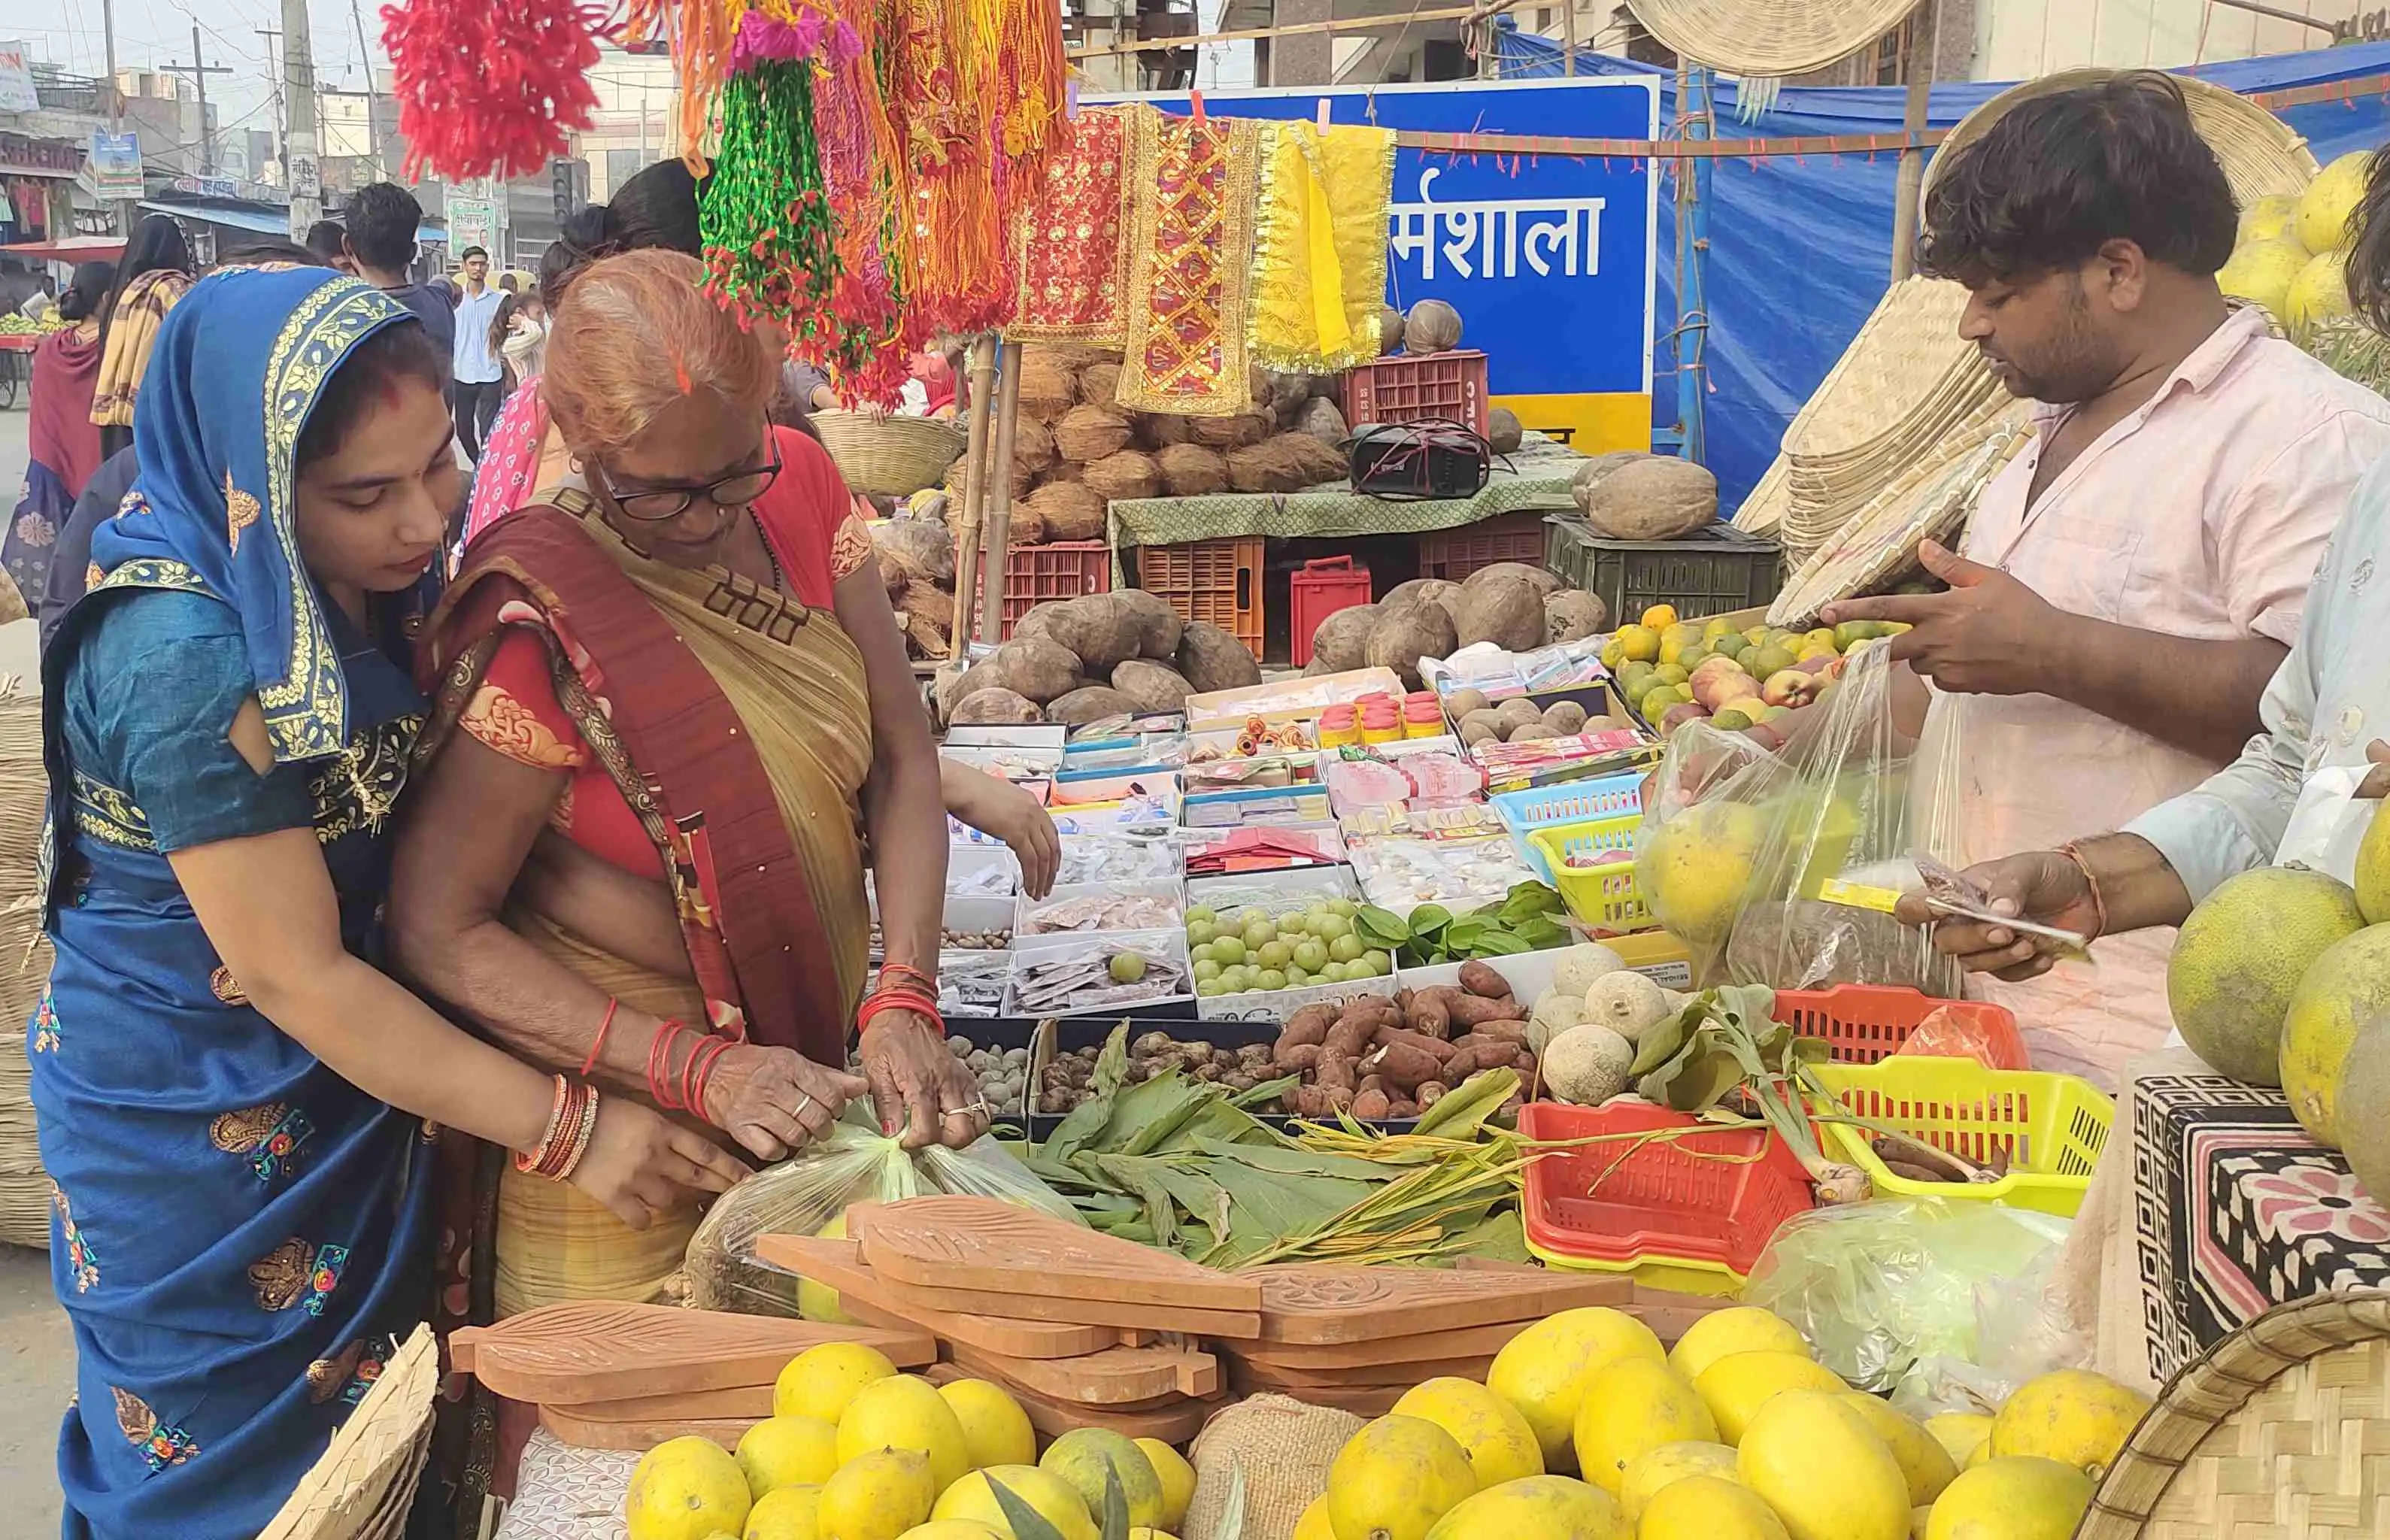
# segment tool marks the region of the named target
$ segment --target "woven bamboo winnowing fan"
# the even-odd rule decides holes
[[[420,1324],[398,1351],[258,1540],[399,1540],[430,1449],[439,1377],[439,1354],[430,1327]]]
[[[2325,1294],[2273,1309],[2225,1338],[2173,1377],[2105,1475],[2075,1540],[2380,1540],[2390,1529],[2390,1294],[2371,1291]]]
[[[2238,206],[2245,208],[2261,196],[2301,193],[2317,173],[2319,166],[2302,136],[2266,109],[2235,93],[2194,77],[2178,75],[2193,126],[2217,157]],[[1952,161],[1953,152],[1981,136],[1992,123],[2016,105],[2046,95],[2097,83],[2119,72],[2101,68],[2062,71],[2017,84],[1981,104],[1956,125],[1926,166],[1923,186],[1930,191],[1939,173]]]
[[[1897,25],[1916,8],[1919,0],[1629,0],[1634,14],[1657,40],[1689,59],[1744,76],[1789,76],[1821,69],[1863,48]]]

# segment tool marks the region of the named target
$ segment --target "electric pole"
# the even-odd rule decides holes
[[[303,240],[305,232],[322,216],[322,207],[317,124],[310,23],[306,0],[281,0],[283,44],[283,83],[288,112],[286,172],[292,237]]]
[[[113,25],[113,0],[102,0],[107,77],[106,95],[111,133],[122,132],[122,102],[117,87],[117,71]]]
[[[360,61],[366,75],[365,91],[367,103],[366,138],[371,169],[374,178],[379,180],[382,173],[379,159],[379,121],[375,107],[378,86],[372,58],[372,48],[367,37],[358,0],[351,0],[352,14],[360,47]]]
[[[273,103],[273,130],[276,146],[276,160],[284,165],[286,183],[288,171],[288,122],[280,71],[277,68],[271,74],[271,96]],[[277,29],[253,29],[254,33],[268,43],[267,58],[270,62],[278,54],[281,34]]]
[[[201,50],[200,28],[195,22],[192,28],[193,63],[188,66],[171,64],[161,67],[168,72],[189,74],[195,80],[199,114],[199,175],[212,176],[214,169],[212,134],[209,127],[205,83],[207,75],[216,73],[228,74],[235,72],[228,67],[205,65]]]

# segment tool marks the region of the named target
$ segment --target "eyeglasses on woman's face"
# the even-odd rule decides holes
[[[602,466],[597,468],[599,480],[624,517],[640,523],[662,524],[678,519],[702,499],[726,515],[750,506],[771,487],[785,466],[767,424],[758,452],[770,454],[768,462],[758,468],[739,469],[706,482],[645,484],[629,488],[619,486]]]

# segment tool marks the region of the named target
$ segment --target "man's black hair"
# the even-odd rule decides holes
[[[377,270],[404,271],[416,258],[418,231],[422,220],[421,206],[412,193],[394,184],[380,181],[361,188],[351,197],[346,212],[348,242],[361,262]]]
[[[315,222],[306,232],[303,245],[328,265],[338,262],[345,256],[343,226],[336,220],[323,219]]]
[[[2348,223],[2350,243],[2345,267],[2345,286],[2353,304],[2376,329],[2390,327],[2390,145],[2375,150],[2368,161],[2365,190]]]
[[[476,257],[480,257],[486,261],[488,257],[487,250],[477,245],[465,248],[459,254],[458,260],[460,264]]]
[[[2082,263],[2112,239],[2132,240],[2150,260],[2195,276],[2212,276],[2229,259],[2236,234],[2236,204],[2220,165],[2191,122],[2181,85],[2162,71],[2127,71],[2101,83],[2027,99],[2008,109],[1980,138],[1952,153],[1925,199],[1921,264],[1926,272],[1972,283],[2027,277]]]

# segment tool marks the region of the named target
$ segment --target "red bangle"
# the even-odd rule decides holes
[[[857,1010],[855,1026],[859,1037],[876,1016],[888,1009],[906,1009],[926,1017],[938,1035],[944,1036],[946,1028],[934,999],[915,992],[883,987],[864,1001]]]
[[[691,1030],[679,1020],[668,1019],[659,1024],[650,1045],[647,1072],[647,1082],[651,1098],[659,1108],[667,1110],[680,1110],[674,1102],[671,1090],[672,1051],[680,1035]]]
[[[597,1064],[619,1008],[619,1000],[610,997],[599,1030],[580,1072],[585,1078],[590,1075]]]
[[[698,1098],[699,1065],[707,1059],[710,1052],[718,1052],[717,1045],[725,1045],[726,1041],[703,1033],[685,1062],[677,1081],[681,1097],[679,1110],[702,1117],[702,1110]]]
[[[738,1045],[727,1038],[713,1037],[700,1046],[694,1057],[703,1062],[696,1069],[693,1078],[693,1091],[689,1102],[689,1110],[708,1123],[714,1122],[705,1110],[705,1100],[710,1085],[711,1077],[721,1057]]]

